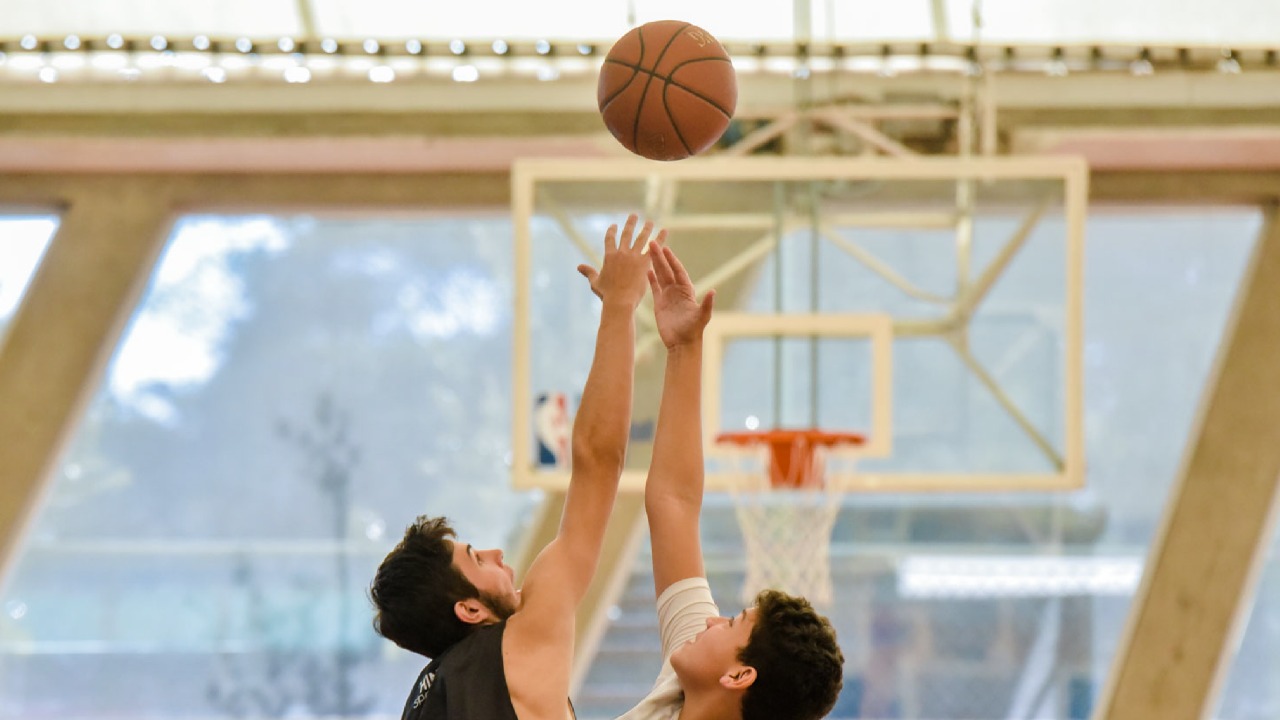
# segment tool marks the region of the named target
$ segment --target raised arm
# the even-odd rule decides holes
[[[659,597],[668,586],[682,579],[705,575],[699,527],[704,481],[701,421],[702,335],[713,309],[714,291],[709,291],[699,303],[692,282],[681,262],[668,247],[652,252],[652,269],[649,274],[658,329],[668,353],[651,463],[645,491],[645,502],[651,537],[655,592]]]
[[[645,279],[650,260],[645,251],[653,226],[649,222],[635,235],[636,215],[631,215],[619,235],[616,224],[606,232],[603,263],[599,271],[585,264],[578,267],[602,302],[595,352],[573,428],[571,477],[557,537],[543,549],[528,571],[522,590],[522,609],[576,607],[586,592],[598,564],[607,522],[612,509],[626,454],[632,406],[635,341],[634,312],[647,289]],[[665,233],[659,233],[658,243],[665,239]]]
[[[635,347],[635,311],[646,290],[644,280],[650,262],[646,251],[654,225],[648,221],[632,239],[637,217],[630,215],[615,246],[613,232],[606,234],[604,258],[599,272],[587,264],[578,267],[602,302],[601,318],[592,366],[587,379],[573,427],[571,478],[557,540],[563,543],[581,572],[575,579],[576,600],[580,600],[592,579],[624,466],[632,413]],[[659,231],[657,243],[665,241],[666,231]]]

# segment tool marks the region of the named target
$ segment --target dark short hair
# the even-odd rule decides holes
[[[430,517],[423,515],[406,529],[403,539],[382,561],[370,586],[369,595],[376,609],[373,624],[375,631],[405,649],[433,659],[476,629],[456,616],[454,609],[455,602],[481,596],[476,588],[453,563],[453,545],[447,539],[457,535],[445,517]]]
[[[842,687],[844,657],[837,643],[835,630],[826,618],[818,614],[807,600],[774,590],[767,590],[757,594],[755,622],[747,643],[738,653],[739,661],[756,669],[756,677],[742,697],[742,720],[817,720],[832,711]]]

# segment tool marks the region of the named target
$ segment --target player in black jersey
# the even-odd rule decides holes
[[[649,249],[662,246],[667,234],[661,230],[650,243],[653,226],[649,222],[635,235],[636,215],[629,216],[619,238],[616,224],[606,232],[602,267],[578,266],[603,304],[593,360],[573,427],[571,476],[558,535],[536,556],[520,589],[500,550],[479,550],[458,538],[444,518],[419,517],[379,568],[369,590],[376,608],[375,629],[398,645],[433,659],[414,684],[402,717],[414,720],[564,720],[573,714],[568,697],[576,608],[584,597],[596,569],[625,458],[631,416],[635,342],[634,313],[648,286]]]

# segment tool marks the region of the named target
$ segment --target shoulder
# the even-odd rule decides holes
[[[492,659],[499,658],[505,629],[505,623],[494,623],[476,627],[467,636],[448,648],[428,666],[429,670],[432,666],[447,668],[467,665]]]
[[[503,667],[502,644],[503,626],[497,624],[478,628],[432,661],[418,677],[407,701],[402,717],[410,719],[456,717],[481,717],[496,720],[518,720],[518,716],[510,700]]]
[[[673,720],[678,717],[683,705],[683,692],[669,662],[664,662],[662,671],[651,691],[633,708],[618,718],[618,720]]]
[[[523,612],[518,612],[508,620],[506,632],[502,640],[502,654],[507,686],[512,703],[518,716],[525,720],[532,718],[563,718],[567,715],[573,638],[572,629],[562,638],[560,633],[532,627],[541,621],[537,616],[521,618]]]
[[[683,618],[691,616],[702,618],[718,615],[720,611],[711,593],[708,581],[703,577],[693,577],[678,581],[667,587],[657,599],[656,606],[660,624],[665,625]]]
[[[713,598],[706,578],[701,576],[683,579],[668,586],[657,600],[657,609],[663,658],[668,659],[673,651],[705,629],[708,618],[717,616],[721,613]]]

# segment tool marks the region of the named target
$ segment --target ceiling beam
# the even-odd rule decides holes
[[[106,82],[0,82],[5,99],[0,117],[44,113],[190,113],[193,108],[222,117],[248,113],[272,113],[292,116],[303,122],[316,113],[511,113],[516,112],[597,113],[595,71],[564,75],[558,80],[546,82],[517,76],[486,77],[475,83],[459,83],[446,78],[407,78],[388,85],[359,80],[342,80],[296,85],[264,78],[215,85],[204,81],[116,83]],[[1178,109],[1198,108],[1269,109],[1274,115],[1280,102],[1280,70],[1264,70],[1233,75],[1215,73],[1159,72],[1152,76],[1083,72],[1060,77],[992,72],[990,88],[992,100],[1000,110],[1107,108]],[[884,77],[871,73],[835,73],[812,81],[807,93],[815,104],[839,103],[858,106],[922,100],[956,103],[965,95],[966,77],[958,73],[905,73]],[[736,117],[747,118],[773,114],[796,107],[797,81],[787,72],[742,72],[738,74],[739,103]]]
[[[5,460],[0,465],[0,588],[11,571],[16,550],[49,485],[57,461],[99,379],[165,241],[171,217],[163,181],[137,180],[131,183],[102,188],[92,196],[75,198],[61,217],[60,225],[30,284],[0,348],[0,436],[3,440]]]
[[[1214,372],[1208,383],[1181,475],[1169,497],[1158,534],[1151,547],[1143,582],[1133,603],[1126,633],[1093,716],[1100,720],[1197,720],[1213,713],[1222,681],[1231,668],[1234,652],[1274,530],[1280,473],[1280,320],[1280,215],[1272,208],[1238,294],[1233,316],[1226,329]]]

